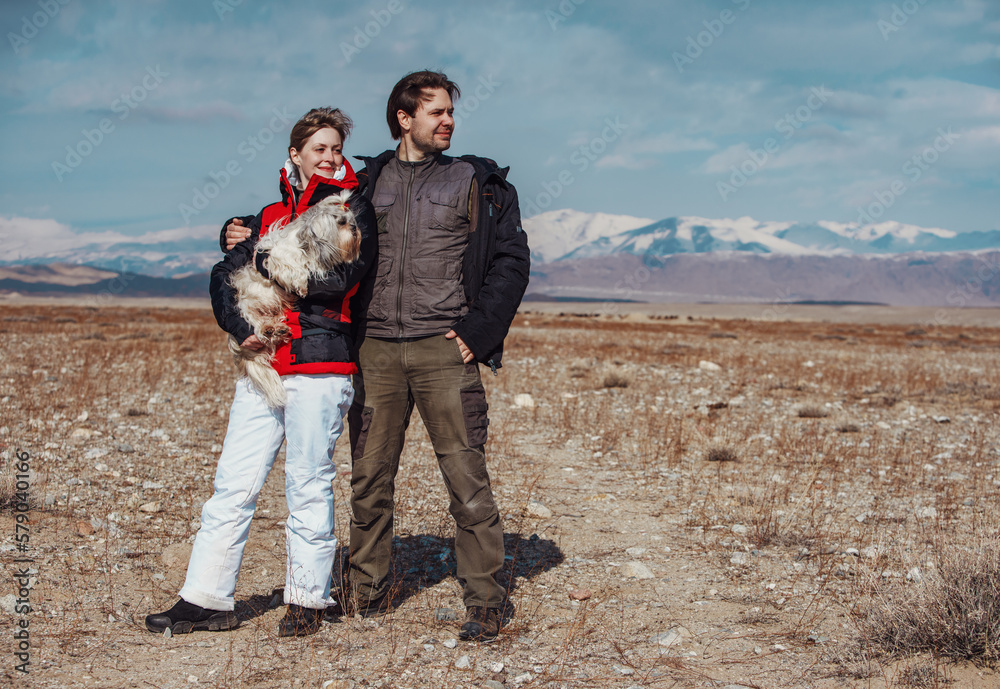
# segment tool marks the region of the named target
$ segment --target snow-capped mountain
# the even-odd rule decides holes
[[[524,229],[528,232],[533,262],[544,263],[559,259],[570,251],[567,247],[579,247],[653,223],[650,219],[600,213],[585,213],[568,209],[548,212],[523,220]]]
[[[581,213],[574,211],[551,211],[523,221],[533,252],[544,262],[581,259],[620,254],[663,256],[676,254],[733,251],[766,254],[804,255],[887,254],[921,251],[926,252],[972,251],[1000,247],[1000,230],[961,233],[939,228],[926,228],[894,222],[863,225],[822,221],[815,223],[763,222],[747,217],[732,219],[711,219],[696,217],[675,217],[643,224],[641,218]]]
[[[208,272],[221,256],[218,244],[218,226],[195,226],[148,232],[141,235],[128,235],[112,230],[81,232],[54,220],[0,216],[0,234],[4,239],[5,249],[0,266],[63,264],[84,265],[109,270],[119,274],[127,273],[161,277],[175,277]]]
[[[893,222],[865,225],[822,221],[814,223],[762,222],[749,217],[717,219],[683,216],[654,221],[637,217],[562,210],[548,212],[522,220],[532,249],[533,289],[539,289],[556,279],[569,285],[571,270],[582,271],[580,279],[596,291],[607,288],[598,276],[601,260],[611,266],[612,259],[648,261],[652,258],[711,254],[712,264],[752,257],[794,260],[822,271],[847,269],[844,261],[815,261],[811,259],[892,257],[899,254],[922,254],[903,264],[909,270],[915,266],[943,260],[944,253],[952,256],[944,263],[954,267],[954,278],[976,261],[958,259],[958,253],[1000,248],[1000,230],[961,233],[939,228],[927,228]],[[222,256],[217,243],[218,227],[210,226],[170,229],[131,237],[115,231],[81,232],[54,221],[0,217],[0,234],[6,238],[7,249],[0,266],[68,264],[98,268],[116,273],[166,278],[205,275]],[[753,263],[757,284],[766,284],[768,272],[780,263]],[[31,291],[22,276],[11,276],[0,290]],[[64,280],[57,269],[45,278],[60,282]],[[727,291],[737,294],[748,287],[736,284]],[[887,292],[886,303],[897,298]],[[610,285],[622,280],[620,273]]]

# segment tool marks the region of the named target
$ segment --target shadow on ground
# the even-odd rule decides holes
[[[422,534],[394,538],[392,571],[389,576],[392,583],[392,604],[395,608],[424,589],[432,587],[449,577],[457,576],[454,539]],[[506,589],[509,598],[517,590],[519,580],[531,579],[562,563],[565,559],[563,552],[552,540],[541,538],[536,533],[525,539],[521,534],[504,533],[505,564],[497,576],[498,583]],[[337,550],[342,562],[348,557],[346,546]]]

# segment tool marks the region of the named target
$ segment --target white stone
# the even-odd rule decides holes
[[[921,509],[918,513],[919,518],[933,519],[937,517],[937,510],[933,506],[929,506]]]
[[[457,639],[449,639],[443,642],[444,647],[449,649],[453,649],[457,647]]]
[[[637,546],[626,549],[625,553],[631,557],[640,557],[646,552],[646,548]]]
[[[676,630],[669,630],[669,631],[653,635],[650,639],[651,643],[664,647],[668,647],[680,642],[683,636]]]
[[[526,393],[516,394],[514,398],[514,405],[520,408],[530,409],[535,408],[536,404],[532,396]]]
[[[703,360],[699,362],[699,369],[704,371],[711,372],[717,372],[722,370],[721,366],[713,362]]]
[[[640,562],[629,562],[622,565],[620,571],[623,577],[644,580],[649,579],[653,579],[654,575],[650,569]]]
[[[549,518],[553,516],[553,512],[542,503],[536,500],[529,500],[526,510],[528,515],[539,518]]]
[[[749,529],[746,525],[740,524],[736,524],[731,527],[732,534],[741,535],[745,535],[749,533]]]
[[[734,552],[730,559],[730,563],[737,566],[741,566],[747,564],[749,560],[749,555],[745,552]]]
[[[462,655],[455,663],[455,667],[458,669],[468,669],[472,666],[468,655]]]
[[[344,679],[338,679],[334,680],[327,680],[322,685],[322,689],[353,689],[356,685],[354,680]]]

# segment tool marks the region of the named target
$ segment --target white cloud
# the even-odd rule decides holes
[[[618,144],[612,153],[601,158],[595,165],[599,168],[612,168],[643,169],[656,163],[656,156],[685,152],[714,150],[717,144],[706,138],[689,137],[673,132],[668,132],[650,137],[627,139]]]
[[[118,232],[106,231],[79,233],[68,226],[55,220],[0,216],[0,235],[3,239],[5,248],[4,261],[26,260],[55,255],[70,255],[74,250],[107,248],[117,244],[134,243],[150,245],[187,240],[206,241],[218,241],[219,226],[209,225],[186,227],[150,232],[137,236],[130,236]]]
[[[751,148],[747,143],[741,143],[729,147],[710,157],[701,165],[698,171],[704,174],[712,175],[721,174],[728,174],[732,165],[740,166],[739,164],[749,159]]]

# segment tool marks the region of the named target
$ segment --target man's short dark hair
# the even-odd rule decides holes
[[[394,86],[387,103],[387,121],[393,140],[401,140],[402,133],[397,114],[400,109],[412,117],[415,116],[421,102],[430,100],[428,90],[441,88],[447,91],[453,102],[461,96],[460,88],[442,72],[425,70],[411,73],[407,75]]]

